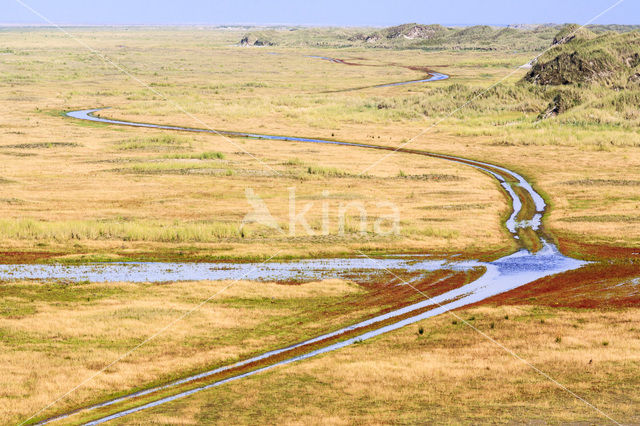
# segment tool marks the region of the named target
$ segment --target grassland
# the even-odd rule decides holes
[[[193,282],[158,284],[135,284],[127,283],[91,284],[15,282],[1,286],[0,322],[2,379],[0,399],[0,422],[7,424],[23,420],[81,382],[80,378],[90,377],[134,346],[150,337],[160,328],[185,315],[202,300],[229,286],[230,282]],[[153,339],[122,361],[110,367],[101,375],[58,404],[55,410],[93,401],[97,397],[117,394],[133,387],[167,380],[212,366],[229,363],[270,347],[274,348],[294,342],[302,336],[311,336],[367,314],[370,308],[349,312],[343,305],[360,299],[366,290],[356,284],[337,280],[293,286],[239,282],[226,289],[224,294],[174,325],[170,332]]]
[[[627,265],[627,274],[605,282],[609,287],[634,277],[640,241],[640,139],[639,88],[608,85],[543,86],[521,81],[529,70],[516,68],[541,51],[385,50],[359,46],[325,48],[289,47],[242,48],[236,45],[245,31],[205,29],[69,29],[74,35],[132,72],[133,80],[53,29],[13,29],[0,30],[0,253],[3,262],[122,260],[240,260],[352,255],[359,250],[370,253],[424,253],[493,259],[518,248],[501,224],[509,210],[508,200],[492,177],[461,165],[399,153],[379,161],[386,153],[350,148],[255,140],[102,125],[64,118],[63,111],[105,106],[100,115],[127,120],[196,127],[313,137],[394,146],[411,141],[406,147],[458,155],[503,165],[528,177],[551,205],[544,228],[565,253],[591,259],[615,258]],[[603,420],[469,329],[445,316],[331,355],[216,390],[151,412],[154,423],[247,422],[354,422],[439,420],[432,412],[465,422],[537,420],[552,415],[551,421]],[[2,423],[23,419],[117,357],[154,330],[193,307],[225,283],[105,284],[2,282],[0,324],[3,365]],[[367,286],[335,281],[294,286],[243,283],[127,361],[116,365],[54,410],[68,408],[227,362],[349,323],[388,306],[362,303]],[[606,311],[568,304],[566,309],[521,305],[535,295],[525,293],[502,307],[476,307],[459,314],[558,379],[619,420],[636,422],[637,310],[609,304]],[[247,187],[265,202],[282,233],[261,224],[241,222],[250,210]],[[290,188],[295,190],[298,210],[311,203],[307,217],[312,233],[288,234]],[[425,77],[425,67],[451,75],[451,79],[427,84],[352,91],[348,89]],[[400,208],[399,233],[376,234],[373,224],[389,213],[389,203]],[[598,274],[586,281],[594,294],[602,294]],[[337,64],[305,55],[336,57],[358,65]],[[322,224],[322,210],[326,204],[331,219],[327,230]],[[368,221],[361,231],[359,206],[366,207]],[[342,207],[348,209],[342,228],[336,214]],[[503,83],[485,93],[484,89],[503,78]],[[473,97],[475,102],[450,114]],[[545,300],[558,300],[553,292]]]
[[[150,91],[77,46],[74,41],[49,29],[2,31],[0,42],[9,49],[3,55],[2,148],[2,240],[6,252],[31,251],[98,258],[104,255],[126,258],[150,255],[169,257],[181,252],[192,258],[258,258],[272,254],[275,248],[285,248],[283,255],[339,255],[359,250],[467,252],[511,250],[513,246],[498,224],[508,209],[489,177],[441,162],[393,155],[362,176],[358,175],[385,154],[284,143],[172,134],[164,132],[81,123],[59,116],[62,111],[93,106],[111,106],[101,114],[123,119],[267,133],[312,136],[396,146],[421,133],[409,146],[492,161],[520,171],[537,184],[554,206],[546,224],[553,235],[598,244],[633,246],[639,243],[638,222],[624,219],[637,214],[636,177],[640,139],[633,89],[623,92],[601,87],[574,89],[518,84],[526,72],[511,69],[530,60],[530,53],[435,52],[364,49],[278,49],[275,56],[265,48],[237,48],[239,31],[137,30],[73,30],[78,37],[108,55],[151,87]],[[287,222],[288,187],[295,186],[299,196],[316,199],[329,187],[333,211],[347,198],[364,202],[372,218],[386,213],[374,203],[379,197],[402,206],[401,236],[352,235],[340,238],[335,223],[329,235],[303,236],[295,249],[270,229],[240,230],[241,220],[248,211],[244,190],[250,182],[284,227]],[[422,77],[423,72],[388,64],[433,68],[451,75],[450,80],[422,85],[333,93],[326,92]],[[539,117],[559,93],[569,90],[579,91],[581,103],[563,114],[540,121]],[[451,205],[454,215],[441,222],[423,217],[424,207]],[[411,191],[407,193],[402,175],[456,175],[460,182],[410,179]],[[509,76],[506,81],[449,118],[450,112],[496,80]],[[341,57],[366,66],[347,66],[307,57],[303,54]],[[318,229],[317,210],[313,209],[308,220]],[[316,168],[334,170],[330,173],[312,173]],[[165,62],[166,52],[172,52],[173,62]],[[482,208],[469,209],[467,199]],[[435,129],[428,126],[444,119]]]
[[[605,423],[609,420],[592,408],[572,396],[463,322],[466,321],[594,405],[617,421],[632,424],[638,422],[637,370],[640,363],[638,340],[638,309],[604,312],[588,310],[568,310],[531,306],[485,306],[456,312],[455,316],[444,315],[337,352],[203,392],[193,397],[170,403],[127,418],[119,423],[179,424],[225,423],[248,424],[271,422],[281,424],[309,424],[452,423],[498,423],[565,422]]]
[[[392,273],[381,272],[371,279],[354,276],[353,280],[336,279],[319,282],[284,284],[237,281],[149,283],[81,283],[16,281],[0,285],[0,335],[2,386],[0,397],[0,422],[7,423],[22,421],[37,413],[39,419],[84,405],[130,392],[132,388],[141,389],[257,355],[267,350],[278,349],[368,318],[381,311],[395,309],[422,298],[410,287],[393,288],[402,279]],[[450,288],[455,288],[478,276],[478,272],[460,273],[437,271],[418,280],[414,285],[434,296]],[[80,387],[47,410],[39,411],[76,386]],[[156,334],[169,325],[167,332]],[[120,362],[110,364],[126,354]]]

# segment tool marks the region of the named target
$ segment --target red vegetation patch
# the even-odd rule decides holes
[[[0,263],[5,264],[14,264],[33,263],[58,256],[58,253],[44,252],[25,252],[12,251],[8,252],[0,252]]]
[[[561,252],[573,257],[576,257],[587,260],[597,260],[619,259],[630,260],[640,263],[640,248],[636,247],[620,247],[598,244],[581,243],[566,237],[558,237],[558,247]]]
[[[433,73],[432,72],[431,68],[426,66],[404,66],[404,68],[415,71],[423,72],[429,74]]]
[[[511,305],[523,304],[561,307],[601,309],[635,307],[640,307],[640,265],[628,264],[602,264],[591,264],[577,270],[544,278],[505,293],[487,299],[475,305],[486,304]]]
[[[394,276],[377,284],[363,285],[371,290],[355,303],[356,307],[370,306],[383,308],[376,315],[386,313],[404,306],[431,298],[460,287],[479,278],[487,271],[482,268],[462,272],[457,272],[444,270],[436,271],[419,280],[415,280],[416,277],[406,276]]]

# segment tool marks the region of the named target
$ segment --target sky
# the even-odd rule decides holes
[[[100,1],[78,0],[0,0],[0,24],[46,24],[45,20],[23,6],[21,2],[27,5],[56,24],[69,25],[144,25],[201,24],[210,25],[233,24],[282,24],[360,26],[382,26],[413,22],[426,24],[437,23],[445,25],[473,25],[477,24],[500,25],[523,23],[561,23],[572,22],[583,24],[614,4],[617,0],[439,0],[297,0],[170,0],[112,0]],[[640,0],[624,0],[621,4],[598,19],[594,23],[640,24]]]

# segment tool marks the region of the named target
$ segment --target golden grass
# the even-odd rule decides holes
[[[119,423],[180,424],[252,424],[265,422],[283,424],[490,423],[496,422],[607,423],[608,419],[572,396],[452,316],[444,315],[343,350],[218,387],[190,397],[123,418]],[[546,308],[505,306],[474,308],[457,314],[618,421],[625,423],[638,423],[637,370],[640,362],[637,324],[640,318],[638,309],[604,312],[588,310],[575,311]]]
[[[513,249],[507,234],[498,228],[508,206],[487,177],[444,162],[394,155],[368,172],[372,179],[348,180],[385,155],[358,149],[236,139],[231,142],[219,137],[81,123],[60,117],[61,110],[104,105],[113,107],[100,113],[111,117],[199,127],[317,137],[392,145],[408,140],[464,102],[477,91],[510,72],[512,66],[527,61],[529,54],[332,49],[240,48],[232,46],[240,34],[234,31],[141,30],[77,30],[73,33],[131,70],[170,101],[116,72],[66,38],[48,30],[12,30],[0,34],[0,41],[13,53],[4,55],[0,66],[7,95],[0,102],[0,121],[3,200],[20,200],[20,204],[0,202],[0,216],[6,220],[25,219],[44,222],[42,228],[57,227],[60,221],[110,222],[125,218],[145,230],[143,239],[125,240],[118,231],[112,239],[95,240],[99,225],[80,241],[50,237],[50,231],[20,239],[12,231],[0,236],[5,249],[34,249],[75,253],[178,250],[152,223],[179,222],[188,228],[201,221],[224,228],[239,223],[248,209],[243,190],[249,186],[272,201],[269,208],[287,210],[289,185],[311,197],[320,197],[324,189],[366,201],[371,218],[384,213],[368,202],[380,199],[402,204],[402,220],[407,229],[399,238],[351,235],[342,239],[332,227],[332,248],[326,244],[326,238],[300,237],[304,244],[292,247],[264,229],[237,240],[234,232],[216,239],[207,231],[183,242],[190,244],[225,243],[224,257],[267,256],[286,245],[287,255],[341,254],[358,250],[475,252],[479,249]],[[640,221],[625,222],[614,218],[636,214],[637,200],[632,186],[600,191],[562,184],[567,181],[614,176],[635,180],[640,142],[633,119],[608,91],[584,92],[588,102],[563,116],[533,124],[547,104],[542,88],[531,91],[513,84],[521,75],[515,75],[501,86],[412,142],[410,147],[463,155],[509,166],[529,176],[553,203],[548,229],[586,241],[633,245],[640,241]],[[324,92],[423,77],[423,73],[391,65],[431,66],[452,76],[450,80],[425,84],[336,93]],[[415,210],[425,204],[448,205],[471,201],[488,206],[478,211],[448,211],[447,220],[436,224],[423,221]],[[466,178],[457,183],[388,180],[401,173],[414,175],[443,173]],[[605,205],[613,219],[595,224],[563,220],[572,216],[600,215]],[[303,56],[316,53],[343,58],[371,66],[346,66]],[[171,51],[177,66],[167,65],[165,52]],[[576,201],[592,201],[591,207],[576,208]],[[35,149],[15,148],[25,143],[42,146]],[[209,158],[211,152],[223,154],[224,158]],[[286,164],[293,158],[305,165]],[[195,119],[181,113],[184,107]],[[264,188],[283,188],[279,193]]]
[[[457,252],[485,247],[510,248],[512,244],[500,226],[500,219],[509,207],[492,179],[465,167],[420,157],[400,155],[366,176],[358,176],[366,166],[380,158],[381,153],[338,147],[245,140],[234,140],[237,147],[216,136],[186,135],[193,150],[185,153],[183,148],[170,153],[113,150],[123,138],[123,129],[86,127],[70,119],[46,117],[63,132],[78,132],[79,147],[67,150],[50,148],[44,153],[6,163],[4,174],[14,182],[3,185],[6,199],[22,201],[0,203],[2,214],[0,233],[4,248],[9,251],[34,249],[75,253],[129,254],[136,252],[188,249],[203,256],[242,257],[269,256],[283,248],[282,256],[333,255],[368,249]],[[242,219],[252,210],[246,198],[246,188],[252,188],[268,207],[285,234],[257,225],[242,226]],[[306,218],[316,235],[299,234],[293,246],[288,235],[290,188],[295,188],[298,211],[309,203],[313,205]],[[457,220],[435,223],[416,220],[427,216],[438,217],[437,210],[425,215],[425,205],[460,204],[469,199],[477,200],[481,208],[455,212]],[[375,221],[391,212],[388,202],[400,208],[400,218],[407,231],[399,235],[379,236],[373,232]],[[444,174],[456,177],[460,180],[397,179],[400,170],[411,176]],[[159,140],[164,132],[125,128],[126,133],[137,132],[141,140]],[[341,236],[338,214],[344,206],[349,223],[354,223],[348,235]],[[360,236],[358,203],[367,210],[367,233]],[[329,236],[322,235],[322,204],[329,206]],[[266,162],[269,169],[243,153],[243,149]],[[298,158],[300,165],[286,161]],[[455,234],[461,238],[442,238]]]
[[[177,322],[166,332],[146,344],[81,387],[69,398],[61,401],[51,409],[56,411],[158,381],[165,381],[193,371],[230,362],[253,353],[293,343],[306,336],[312,336],[360,317],[367,309],[356,312],[337,312],[330,317],[317,313],[318,306],[330,306],[363,293],[357,285],[339,279],[293,286],[246,282],[186,282],[162,284],[111,283],[107,284],[67,284],[22,282],[1,284],[2,302],[0,306],[0,423],[14,423],[25,419],[102,369],[163,327],[184,315],[204,300],[231,284],[225,291],[192,314]]]

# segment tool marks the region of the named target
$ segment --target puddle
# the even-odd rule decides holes
[[[273,281],[312,281],[335,278],[343,278],[355,271],[365,280],[371,279],[387,270],[413,272],[428,272],[444,269],[462,270],[474,267],[463,263],[448,263],[443,260],[418,260],[395,258],[376,259],[375,265],[368,258],[360,258],[348,259],[320,259],[285,262],[250,263],[165,263],[141,262],[81,264],[82,265],[36,264],[0,265],[0,279],[5,280],[30,279],[43,280],[63,280],[79,282],[85,281],[98,282],[156,282],[212,280],[248,280],[268,282]]]

